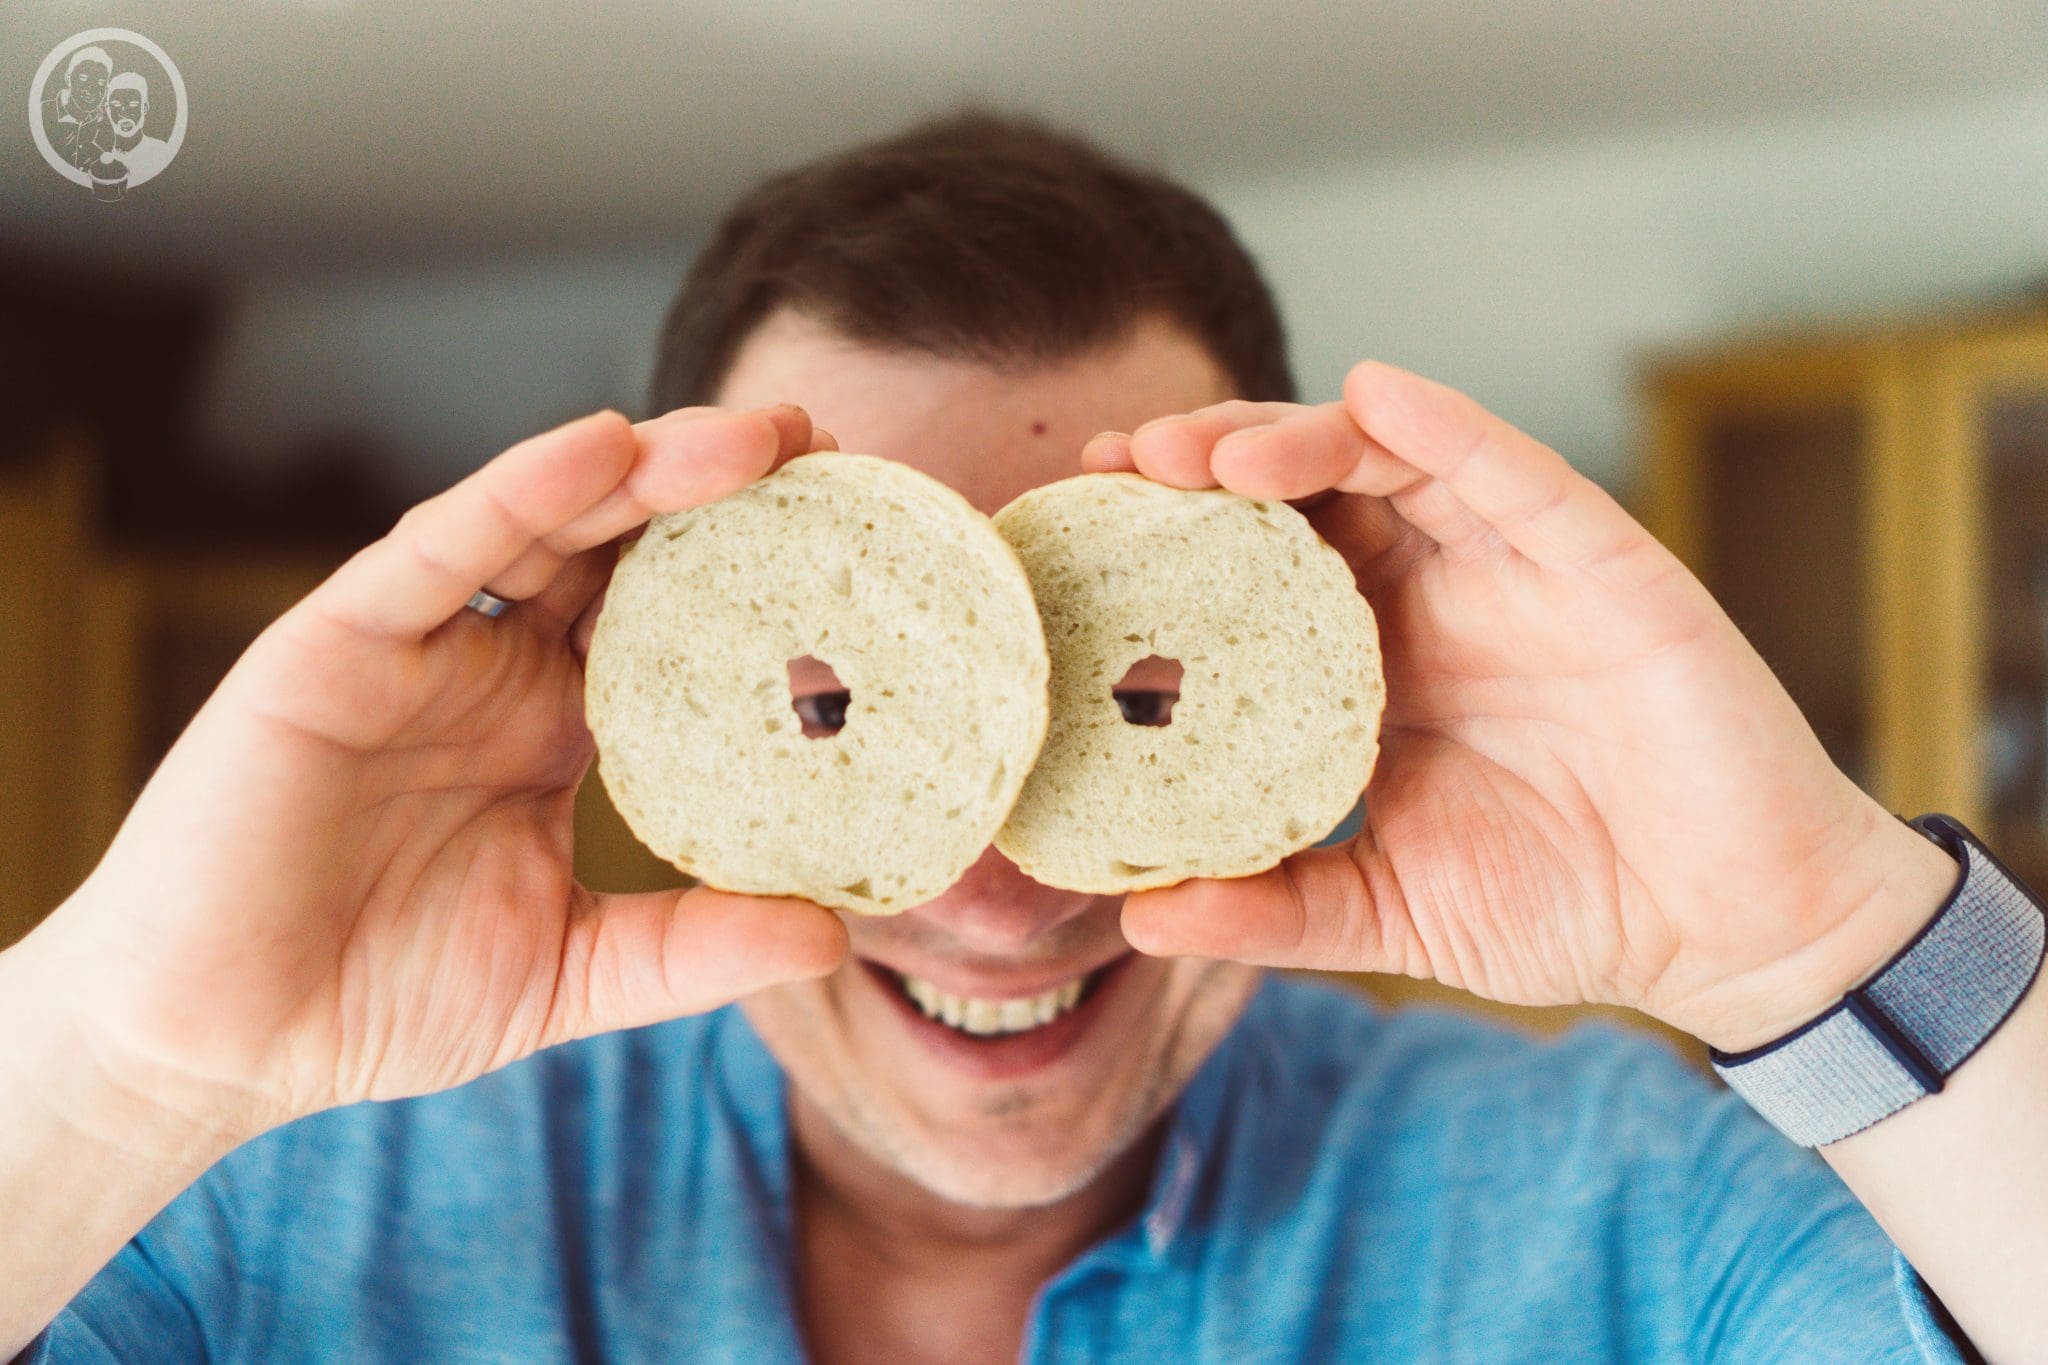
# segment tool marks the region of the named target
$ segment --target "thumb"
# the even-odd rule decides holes
[[[1407,938],[1397,890],[1386,894],[1392,905],[1382,905],[1360,860],[1366,845],[1358,841],[1342,847],[1311,849],[1292,856],[1266,872],[1234,880],[1192,880],[1169,888],[1130,895],[1122,911],[1123,934],[1134,948],[1149,955],[1225,958],[1258,965],[1339,971],[1402,972],[1406,966],[1398,946]]]
[[[573,893],[580,903],[568,925],[545,1045],[708,1011],[767,986],[827,975],[838,967],[849,951],[846,927],[832,911],[802,900],[736,895],[700,887],[678,892],[594,893],[578,885]]]

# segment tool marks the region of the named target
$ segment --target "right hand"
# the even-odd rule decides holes
[[[832,971],[848,950],[844,927],[833,913],[807,903],[694,890],[606,895],[572,877],[573,798],[595,752],[583,709],[583,657],[620,539],[656,513],[706,503],[739,489],[790,457],[834,445],[798,408],[740,413],[693,407],[632,426],[615,412],[593,415],[521,443],[406,516],[261,633],[169,750],[87,882],[20,946],[6,988],[36,993],[29,1018],[58,1023],[79,1068],[94,1067],[127,1108],[154,1098],[233,1141],[326,1106],[443,1090],[563,1040],[711,1009],[760,987]],[[496,621],[463,608],[479,586],[518,602]]]

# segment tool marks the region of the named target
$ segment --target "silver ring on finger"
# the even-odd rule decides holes
[[[512,605],[512,601],[498,597],[484,589],[478,589],[465,605],[466,609],[475,611],[487,618],[496,618],[504,612]]]

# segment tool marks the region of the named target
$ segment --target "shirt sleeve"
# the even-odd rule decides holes
[[[1821,1360],[1960,1363],[1979,1359],[1931,1292],[1864,1207],[1819,1156],[1788,1141],[1731,1092],[1703,1078],[1690,1079],[1707,1091],[1705,1106],[1687,1105],[1694,1119],[1675,1169],[1685,1173],[1686,1188],[1675,1194],[1681,1215],[1691,1341],[1697,1358],[1710,1361]]]
[[[238,1150],[182,1191],[123,1247],[57,1316],[21,1358],[36,1365],[111,1362],[127,1365],[203,1361],[217,1354],[223,1328],[237,1310],[239,1287],[246,1277],[247,1249],[237,1235],[237,1222],[242,1216],[228,1173],[236,1163],[276,1145],[274,1133]]]
[[[147,1365],[151,1362],[189,1362],[207,1358],[198,1320],[189,1301],[171,1284],[139,1237],[132,1239],[30,1345],[18,1361],[26,1365],[103,1365]]]
[[[1895,1280],[1909,1328],[1926,1361],[1962,1360],[1972,1365],[1983,1365],[1983,1357],[1963,1333],[1946,1308],[1896,1247],[1893,1254]]]

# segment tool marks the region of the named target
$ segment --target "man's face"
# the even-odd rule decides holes
[[[93,60],[80,63],[70,71],[68,86],[72,106],[79,114],[89,115],[98,108],[111,73]]]
[[[124,85],[106,97],[106,115],[110,125],[121,138],[131,137],[139,130],[146,114],[146,98],[142,92]]]
[[[757,993],[742,1008],[792,1079],[797,1105],[810,1105],[839,1137],[945,1199],[984,1207],[1047,1204],[1079,1189],[1135,1141],[1167,1106],[1242,1011],[1259,976],[1240,964],[1142,958],[1120,936],[1120,899],[1040,886],[991,847],[956,885],[938,899],[894,917],[847,916],[853,955],[834,976]],[[1096,353],[1049,365],[1008,369],[861,346],[787,309],[768,318],[743,344],[717,402],[736,409],[797,402],[847,450],[898,459],[947,483],[989,514],[1027,489],[1079,473],[1078,451],[1089,436],[1234,397],[1217,363],[1181,329],[1150,319]],[[1020,1023],[1027,1000],[1041,1000],[1032,1017],[1057,1009],[1081,985],[1074,1009],[1028,1030],[984,1038],[927,1017],[907,992],[982,1028]],[[797,674],[798,692],[831,684]]]

